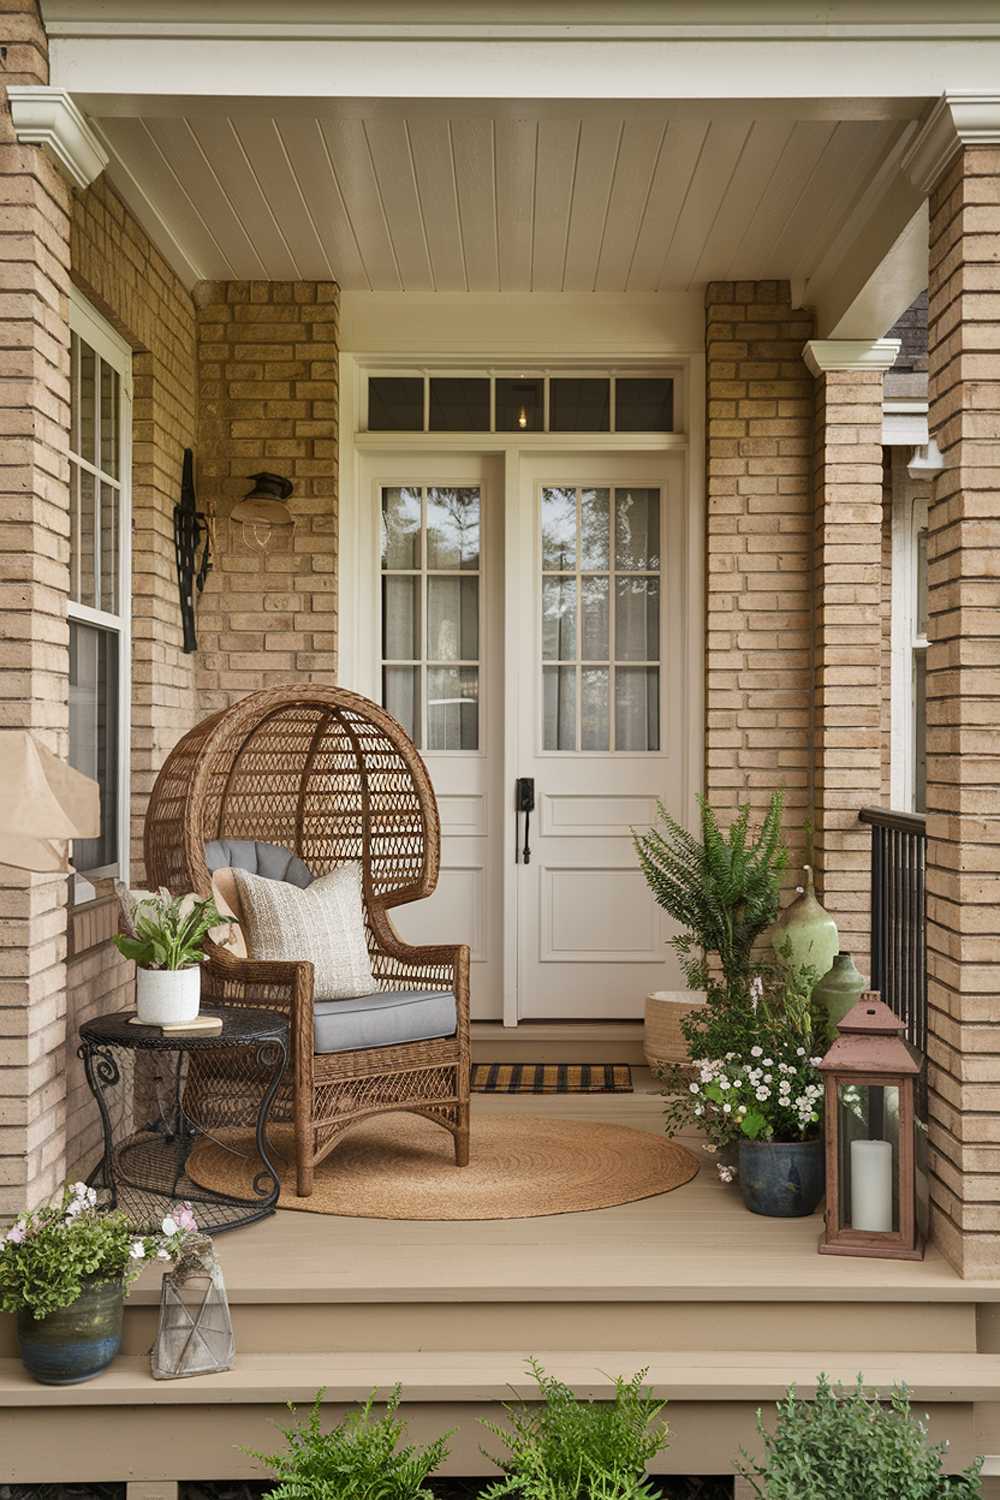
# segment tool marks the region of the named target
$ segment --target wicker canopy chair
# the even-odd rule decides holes
[[[304,685],[261,690],[194,727],[175,747],[156,779],[145,823],[145,865],[150,885],[208,895],[212,889],[205,845],[220,839],[266,842],[289,850],[318,876],[349,860],[361,863],[368,946],[377,987],[384,991],[450,991],[455,995],[456,1031],[444,1038],[335,1053],[314,1051],[313,964],[242,960],[211,944],[203,975],[203,995],[207,1004],[255,1006],[282,1011],[290,1018],[292,1062],[275,1104],[274,1118],[294,1122],[298,1194],[312,1193],[314,1167],[333,1150],[345,1130],[362,1119],[389,1110],[408,1110],[426,1116],[454,1133],[456,1164],[468,1162],[469,1078],[469,949],[465,945],[416,947],[403,942],[390,923],[390,909],[431,895],[438,879],[440,830],[435,797],[423,762],[402,727],[377,704],[338,688]],[[234,1123],[233,1089],[226,1091],[225,1054],[218,1053],[220,1116],[214,1123]],[[240,1124],[253,1123],[249,1097]]]

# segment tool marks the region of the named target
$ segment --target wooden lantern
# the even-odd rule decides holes
[[[921,1065],[920,1055],[903,1039],[904,1024],[874,992],[869,992],[838,1022],[838,1035],[819,1067],[825,1076],[826,1200],[825,1232],[819,1247],[821,1253],[901,1259],[920,1259],[924,1255],[916,1225],[914,1092]]]

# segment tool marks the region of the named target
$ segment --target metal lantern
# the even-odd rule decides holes
[[[904,1024],[874,992],[867,992],[838,1024],[838,1035],[819,1067],[825,1078],[825,1118],[827,1198],[825,1232],[819,1248],[821,1253],[901,1259],[922,1259],[923,1251],[916,1222],[914,1093],[916,1080],[921,1071],[920,1054],[903,1039]]]
[[[206,1235],[191,1235],[173,1271],[163,1275],[158,1333],[151,1355],[151,1373],[155,1379],[172,1379],[220,1372],[231,1369],[235,1354],[233,1329],[221,1269],[216,1260],[211,1239]]]

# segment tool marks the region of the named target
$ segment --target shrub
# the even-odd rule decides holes
[[[852,1391],[831,1387],[825,1376],[820,1376],[815,1401],[800,1401],[792,1387],[785,1402],[779,1403],[775,1430],[768,1433],[758,1413],[758,1427],[764,1450],[763,1464],[749,1462],[740,1468],[761,1500],[869,1500],[879,1497],[895,1500],[979,1500],[981,1460],[956,1477],[943,1476],[941,1464],[947,1444],[929,1444],[926,1424],[912,1417],[906,1387],[895,1388],[886,1404],[865,1391],[861,1375]]]
[[[288,1453],[269,1455],[247,1450],[251,1456],[271,1469],[279,1485],[268,1492],[269,1500],[434,1500],[425,1482],[447,1457],[447,1434],[425,1448],[401,1444],[406,1428],[396,1415],[402,1395],[398,1384],[389,1395],[384,1415],[377,1417],[373,1414],[376,1398],[374,1390],[363,1406],[349,1413],[339,1425],[328,1431],[322,1430],[320,1418],[323,1390],[319,1391],[306,1420],[294,1426],[280,1429],[288,1446]]]
[[[507,1457],[493,1457],[504,1477],[483,1491],[483,1500],[512,1496],[527,1500],[644,1500],[656,1492],[646,1476],[648,1462],[667,1445],[668,1425],[656,1420],[666,1404],[649,1397],[643,1389],[644,1369],[630,1379],[617,1378],[614,1398],[604,1401],[580,1401],[565,1384],[546,1374],[534,1359],[529,1364],[541,1397],[539,1404],[504,1406],[510,1428],[484,1423],[507,1450]]]

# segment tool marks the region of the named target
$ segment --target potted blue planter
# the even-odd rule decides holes
[[[739,1143],[738,1177],[744,1204],[751,1212],[772,1217],[801,1217],[813,1214],[823,1197],[825,1188],[825,1148],[822,1136],[813,1140],[794,1142],[756,1142],[744,1140]]]

